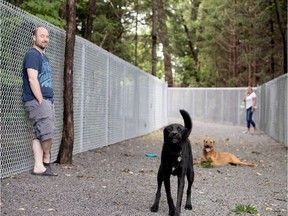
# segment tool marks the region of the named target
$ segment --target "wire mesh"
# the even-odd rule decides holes
[[[242,103],[242,100],[245,94],[246,87],[244,88],[179,88],[168,88],[168,117],[175,117],[179,115],[179,109],[186,109],[194,120],[203,121],[224,123],[234,125],[244,125],[246,121],[245,114],[245,108]],[[258,122],[258,116],[256,111],[254,118],[255,121]],[[258,90],[256,89],[256,95]],[[256,103],[259,104],[259,101]]]
[[[167,106],[166,99],[156,92],[167,92],[167,87],[165,83],[157,79],[95,45],[79,37],[76,37],[73,74],[74,137],[74,143],[73,154],[97,148],[146,134],[167,124],[167,114],[159,116],[156,121],[154,116]],[[50,38],[49,48],[45,51],[52,65],[55,99],[56,131],[51,151],[51,160],[56,161],[61,141],[63,124],[63,80],[65,45],[65,31],[55,27],[44,21],[39,19],[4,1],[0,0],[0,14],[1,28],[0,32],[1,60],[0,86],[1,90],[0,96],[1,158],[1,178],[16,174],[32,168],[33,164],[33,157],[31,147],[33,135],[31,124],[24,110],[22,99],[22,63],[25,53],[32,45],[32,32],[36,26],[45,26],[49,32]]]
[[[264,132],[268,134],[273,138],[279,141],[288,147],[288,140],[287,136],[288,132],[288,118],[287,114],[288,108],[287,92],[288,92],[287,86],[288,82],[288,73],[279,77],[260,86],[259,91],[260,98],[261,102],[261,108],[259,113],[260,117],[259,121],[260,123],[260,127]]]
[[[0,10],[1,30],[0,34],[1,60],[0,86],[1,90],[0,100],[1,136],[1,178],[27,170],[33,163],[33,158],[31,148],[32,139],[33,137],[31,125],[25,112],[22,100],[22,63],[25,53],[32,44],[32,32],[35,27],[40,25],[46,27],[51,34],[52,40],[47,50],[47,54],[53,66],[54,75],[53,80],[56,91],[55,103],[56,119],[62,119],[62,113],[63,107],[61,103],[62,99],[62,92],[63,81],[62,77],[63,70],[64,48],[65,34],[57,28],[15,7],[4,1],[0,1]],[[54,140],[57,145],[53,145],[52,152],[56,152],[61,135],[62,125],[62,121],[56,121],[56,132]],[[52,159],[55,159],[55,154],[53,154]]]
[[[168,116],[179,118],[179,109],[186,109],[191,115],[193,120],[210,121],[235,125],[245,125],[245,109],[241,102],[246,88],[167,88],[167,84],[144,72],[139,69],[80,37],[76,37],[73,76],[74,136],[74,143],[73,154],[75,154],[146,134],[162,127],[168,123]],[[22,99],[22,62],[25,54],[32,44],[31,38],[33,29],[37,26],[43,26],[48,29],[50,36],[50,43],[46,53],[52,65],[55,96],[56,132],[52,149],[52,162],[56,159],[61,141],[63,122],[63,81],[65,40],[65,32],[36,17],[31,15],[4,1],[0,0],[0,59],[1,63],[0,82],[0,118],[1,178],[16,174],[30,169],[33,164],[33,158],[31,146],[33,136],[31,124],[24,110]],[[287,146],[287,74],[256,88],[258,110],[254,117],[259,128],[277,140]]]
[[[190,114],[193,120],[223,123],[233,125],[246,125],[246,111],[242,100],[245,95],[246,86],[242,88],[169,88],[167,93],[168,95],[168,116],[175,118],[179,117],[179,109],[186,109]],[[273,138],[287,146],[288,121],[287,110],[288,103],[287,98],[287,91],[288,75],[286,74],[254,89],[257,96],[257,108],[252,120],[256,121],[256,126]]]

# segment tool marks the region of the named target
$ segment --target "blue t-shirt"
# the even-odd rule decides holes
[[[54,92],[53,93],[52,71],[49,61],[49,60],[45,54],[41,54],[38,50],[34,48],[30,48],[26,54],[24,58],[23,65],[23,101],[25,102],[30,101],[34,99],[36,99],[31,89],[28,78],[27,69],[27,68],[31,68],[37,70],[38,72],[38,79],[43,97],[45,99],[53,100]]]

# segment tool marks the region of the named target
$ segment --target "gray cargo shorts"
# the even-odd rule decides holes
[[[35,99],[34,100],[26,102],[25,103],[25,110],[29,113],[29,117],[32,122],[34,130],[34,138],[43,141],[53,138],[55,129],[55,114],[54,105],[52,101],[44,99],[41,104]]]

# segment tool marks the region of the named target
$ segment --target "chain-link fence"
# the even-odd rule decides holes
[[[167,103],[167,85],[163,82],[109,53],[95,45],[77,36],[75,48],[73,81],[74,107],[74,145],[73,154],[104,146],[149,133],[167,124],[167,113],[166,109]],[[46,53],[50,60],[52,66],[55,98],[56,126],[56,133],[52,150],[52,161],[56,160],[61,140],[63,123],[63,83],[65,36],[65,31],[35,17],[4,1],[0,0],[0,16],[1,28],[0,37],[1,55],[0,92],[1,162],[1,178],[28,170],[33,166],[33,158],[31,147],[33,137],[31,124],[24,110],[22,99],[22,64],[25,53],[32,45],[32,31],[37,26],[43,26],[48,29],[50,36],[50,42]]]
[[[288,104],[288,97],[287,99],[288,90],[287,86],[288,82],[288,73],[279,77],[260,86],[258,91],[259,91],[260,108],[259,111],[259,127],[266,133],[273,138],[282,143],[287,147],[288,147]]]
[[[74,120],[74,145],[73,154],[75,154],[146,134],[162,127],[168,123],[167,116],[180,118],[179,109],[185,108],[191,115],[193,120],[210,121],[235,125],[245,125],[245,109],[242,100],[246,88],[171,88],[167,89],[167,85],[163,82],[109,53],[95,45],[79,37],[76,37],[74,60],[73,88]],[[33,136],[31,124],[24,110],[22,99],[22,62],[25,53],[32,44],[32,30],[37,26],[45,26],[50,34],[50,42],[47,54],[53,67],[53,77],[55,92],[56,132],[52,149],[52,162],[56,159],[61,141],[63,122],[63,82],[65,35],[64,31],[1,0],[0,1],[0,70],[0,140],[1,178],[28,170],[33,164],[33,158],[31,146]],[[257,108],[254,118],[260,129],[287,146],[287,74],[257,88]]]
[[[168,116],[171,117],[177,116],[179,108],[186,109],[191,115],[194,120],[216,122],[223,123],[227,123],[233,125],[238,125],[245,124],[245,108],[242,102],[246,88],[168,88]],[[258,114],[253,117],[257,123],[258,118]],[[257,89],[255,92],[257,93]]]
[[[243,88],[168,88],[168,117],[178,117],[180,108],[186,109],[191,115],[193,120],[208,121],[236,125],[246,125],[246,113],[243,101],[247,87]],[[287,113],[288,106],[287,95],[287,91],[288,75],[286,74],[254,89],[257,96],[257,108],[252,120],[255,120],[257,127],[269,135],[273,138],[287,146],[287,139],[288,127],[287,122],[288,118]]]

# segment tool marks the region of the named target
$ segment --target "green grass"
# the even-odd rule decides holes
[[[255,206],[249,205],[243,206],[245,205],[238,205],[233,209],[233,213],[234,212],[237,214],[247,213],[252,214],[257,214],[258,212],[257,208]]]
[[[205,161],[201,163],[201,166],[204,168],[212,168],[213,166],[212,167],[212,162],[210,161]]]

